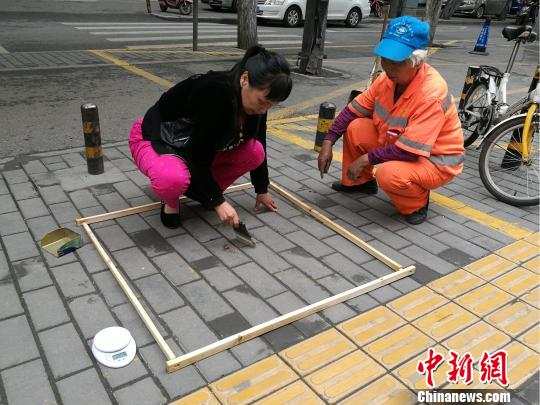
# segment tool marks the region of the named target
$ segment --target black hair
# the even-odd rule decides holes
[[[266,98],[271,101],[280,102],[288,98],[292,89],[292,80],[290,76],[290,68],[289,64],[284,57],[277,53],[270,51],[259,45],[248,48],[241,61],[236,64],[231,70],[235,78],[235,85],[239,82],[240,76],[247,70],[249,85],[258,89],[270,89]]]

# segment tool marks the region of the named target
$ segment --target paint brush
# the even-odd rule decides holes
[[[255,247],[256,243],[255,242],[248,231],[244,223],[242,222],[241,221],[237,227],[233,227],[236,237],[241,241],[250,246]]]

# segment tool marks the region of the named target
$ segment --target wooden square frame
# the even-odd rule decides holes
[[[121,288],[124,292],[167,359],[166,364],[166,371],[170,373],[266,333],[342,302],[366,293],[413,274],[416,266],[403,267],[385,255],[356,236],[281,187],[274,183],[270,183],[270,188],[292,203],[367,252],[391,268],[394,272],[341,293],[288,313],[188,353],[176,356],[162,336],[114,263],[91,229],[90,224],[154,210],[160,207],[160,202],[153,203],[89,217],[76,219],[76,224],[84,229]],[[227,188],[224,193],[230,193],[251,188],[252,184],[246,183]],[[179,201],[187,201],[187,197],[182,197]]]

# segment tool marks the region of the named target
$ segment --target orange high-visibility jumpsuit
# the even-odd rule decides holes
[[[342,183],[347,186],[362,184],[373,179],[373,165],[365,167],[357,181],[351,181],[347,176],[348,167],[354,160],[376,148],[393,143],[400,148],[420,156],[414,161],[387,161],[378,166],[375,174],[378,184],[389,196],[400,213],[407,215],[418,210],[426,205],[430,190],[440,187],[462,172],[464,158],[463,135],[460,122],[445,81],[435,69],[424,62],[413,80],[395,103],[394,100],[395,84],[384,74],[380,75],[368,90],[356,97],[347,107],[360,118],[351,122],[346,131],[343,142],[343,160]]]

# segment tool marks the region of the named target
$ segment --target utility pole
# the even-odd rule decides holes
[[[237,0],[237,19],[238,23],[237,30],[237,40],[238,48],[243,49],[247,49],[252,46],[258,44],[257,31],[256,4],[256,0]]]
[[[322,72],[322,62],[324,58],[324,45],[327,21],[327,16],[329,0],[307,0],[306,9],[306,13],[303,34],[302,50],[299,56],[300,62],[299,69],[302,74],[308,73],[314,75],[320,75]]]
[[[442,0],[427,0],[426,7],[426,15],[425,20],[430,26],[430,40],[429,45],[431,45],[433,41],[438,23],[439,16],[442,4]]]

